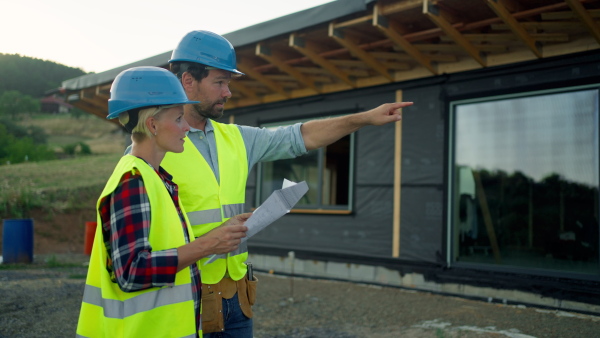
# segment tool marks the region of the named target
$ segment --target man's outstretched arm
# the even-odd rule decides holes
[[[384,104],[371,110],[365,112],[327,119],[314,120],[304,123],[301,128],[301,132],[303,137],[306,149],[311,150],[326,146],[353,132],[365,126],[372,125],[377,126],[401,120],[402,116],[399,109],[412,105],[414,102],[398,102]]]

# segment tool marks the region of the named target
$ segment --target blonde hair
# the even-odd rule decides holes
[[[152,136],[152,134],[148,128],[145,122],[149,117],[154,116],[158,114],[162,111],[164,107],[151,107],[147,108],[138,109],[122,112],[118,117],[120,123],[124,126],[130,121],[130,114],[137,114],[138,119],[137,123],[131,131],[133,138],[137,141],[143,140],[144,138]]]

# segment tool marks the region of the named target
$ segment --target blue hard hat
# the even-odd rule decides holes
[[[245,75],[236,69],[236,56],[234,48],[228,40],[218,34],[208,31],[199,30],[190,32],[184,36],[175,49],[174,49],[169,63],[176,62],[193,62],[228,71],[240,75]]]
[[[144,107],[171,105],[180,105],[198,103],[199,101],[189,101],[180,82],[175,75],[165,69],[157,67],[135,67],[123,71],[115,78],[112,84],[110,92],[110,98],[108,101],[108,114],[107,119],[117,118],[120,113],[133,109]]]

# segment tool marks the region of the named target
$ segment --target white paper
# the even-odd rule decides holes
[[[290,181],[286,179],[283,180],[282,189],[284,189],[290,187],[296,184],[297,184],[297,183]]]
[[[245,238],[241,239],[243,244],[250,238],[284,215],[289,212],[308,190],[308,184],[304,181],[297,183],[284,179],[282,189],[276,190],[269,196],[265,202],[254,211],[245,224],[248,228]],[[213,255],[203,264],[205,265],[211,263],[219,258],[226,258],[225,254]]]

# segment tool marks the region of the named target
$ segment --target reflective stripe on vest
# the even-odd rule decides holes
[[[121,301],[119,300],[103,298],[101,289],[90,285],[86,285],[84,291],[83,301],[90,304],[99,306],[104,309],[104,316],[108,318],[124,319],[126,317],[134,315],[141,312],[152,310],[153,308],[187,301],[192,299],[192,292],[189,284],[176,286],[162,288],[155,292],[144,293],[132,298]]]
[[[167,153],[161,164],[173,177],[173,181],[178,184],[180,197],[189,218],[195,237],[201,236],[213,229],[232,216],[242,213],[244,208],[246,180],[248,175],[248,165],[245,145],[238,126],[211,121],[214,131],[217,152],[218,164],[221,179],[218,183],[211,168],[188,137],[195,137],[191,133],[185,140],[183,153]],[[218,283],[227,271],[232,279],[237,280],[243,278],[246,272],[246,267],[244,263],[247,258],[247,252],[239,254],[228,254],[228,259],[221,259],[209,264],[205,265],[206,258],[199,261],[203,283],[212,284]]]
[[[221,211],[220,209],[211,209],[209,210],[204,210],[189,212],[187,214],[188,220],[189,218],[191,224],[199,225],[208,223],[219,222],[222,220]]]
[[[244,203],[238,204],[231,204],[222,206],[223,210],[223,217],[221,215],[221,209],[216,209],[204,210],[189,212],[187,214],[190,224],[201,225],[209,223],[217,222],[221,222],[223,218],[230,218],[236,215],[240,214],[244,212]]]
[[[176,273],[173,287],[152,288],[128,293],[121,290],[117,283],[113,282],[106,268],[108,253],[103,240],[102,226],[97,226],[94,241],[77,329],[77,335],[83,337],[115,337],[152,336],[194,337],[198,331],[201,336],[201,331],[197,330],[191,273],[190,268],[186,268]],[[141,174],[150,204],[151,219],[149,241],[154,251],[176,248],[185,244],[184,230],[176,208],[163,182],[153,169],[144,161],[132,155],[125,155],[119,162],[101,194],[97,204],[97,223],[102,224],[98,210],[101,199],[111,194],[117,187],[123,174],[136,168]],[[191,227],[187,226],[188,235],[192,236]],[[178,325],[171,325],[176,321]]]
[[[244,205],[245,204],[242,203],[238,204],[233,204],[223,205],[223,213],[225,218],[230,218],[236,215],[240,214],[244,212]]]

